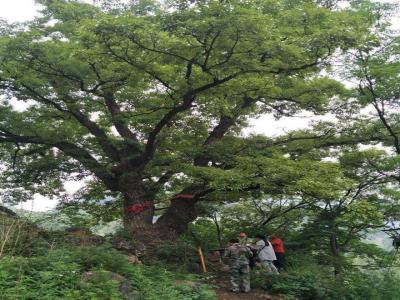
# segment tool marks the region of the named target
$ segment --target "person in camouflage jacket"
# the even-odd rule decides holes
[[[236,292],[240,292],[240,285],[242,285],[242,292],[250,292],[250,275],[249,260],[253,255],[250,249],[246,246],[240,245],[238,239],[230,239],[229,246],[226,250],[225,255],[229,260],[231,291]]]
[[[244,232],[240,232],[238,236],[238,240],[240,245],[244,246],[248,246],[253,243],[252,239],[248,238],[246,233]]]

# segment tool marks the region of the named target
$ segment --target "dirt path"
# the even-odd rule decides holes
[[[216,287],[215,291],[218,296],[218,300],[283,300],[283,298],[276,296],[271,295],[262,290],[253,290],[248,293],[234,293],[229,291],[230,286],[229,281],[228,274],[226,273],[219,272],[216,278],[214,283],[213,283]]]
[[[262,291],[258,291],[256,290],[252,291],[249,293],[234,293],[227,291],[227,288],[217,288],[216,292],[218,296],[218,300],[280,300],[284,299],[274,296],[268,294]]]

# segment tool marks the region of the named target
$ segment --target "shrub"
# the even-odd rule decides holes
[[[0,222],[0,258],[4,255],[30,255],[35,247],[33,245],[36,243],[38,234],[39,234],[39,229],[35,226],[22,219],[11,217],[1,215]]]
[[[156,253],[158,259],[170,263],[186,263],[192,261],[198,261],[197,253],[197,249],[192,245],[183,241],[179,241],[178,243],[171,245],[163,245],[157,248]]]
[[[313,264],[306,266],[297,266],[293,267],[286,272],[279,275],[267,274],[264,272],[256,272],[253,277],[252,282],[253,286],[281,295],[289,299],[297,298],[310,300],[317,299],[335,300],[339,299],[344,300],[361,300],[365,299],[374,300],[395,300],[400,299],[400,287],[398,284],[399,277],[391,273],[381,274],[383,273],[371,270],[367,272],[358,270],[351,271],[344,271],[339,278],[335,278],[331,269],[324,266]]]
[[[327,279],[329,275],[324,273],[321,268],[313,267],[305,267],[293,269],[285,273],[277,275],[260,272],[256,273],[252,281],[253,286],[267,290],[274,293],[284,295],[288,298],[309,299],[307,300],[318,299],[327,299],[331,293],[330,287],[331,283]]]
[[[109,299],[123,299],[115,283],[111,281],[101,283],[101,286],[98,284],[87,283],[83,288],[79,284],[81,275],[80,266],[76,263],[68,261],[64,261],[65,256],[60,256],[50,255],[31,258],[26,258],[18,257],[14,258],[6,257],[0,261],[0,292],[4,299],[39,299],[43,300],[62,299],[104,299],[104,295],[110,295]]]
[[[384,273],[372,270],[367,272],[348,272],[343,275],[343,279],[340,285],[337,289],[337,295],[346,300],[370,299],[373,300],[395,300],[400,299],[400,287],[398,283],[400,279],[398,275],[388,272]]]
[[[118,284],[111,280],[101,279],[81,283],[82,274],[86,271],[109,271],[125,276],[133,288],[139,291],[140,299],[145,300],[156,300],[160,299],[171,300],[208,300],[215,299],[215,295],[211,288],[201,284],[191,277],[190,284],[181,285],[177,280],[182,278],[182,274],[177,275],[155,266],[132,265],[128,263],[126,257],[117,251],[106,247],[77,247],[69,249],[58,249],[37,257],[5,257],[0,260],[0,294],[4,300],[15,299],[22,300],[27,299],[31,300],[74,299],[86,299],[90,300],[103,299],[124,299],[118,288]]]

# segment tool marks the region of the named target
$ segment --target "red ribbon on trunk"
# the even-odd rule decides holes
[[[126,213],[131,212],[136,213],[136,214],[141,212],[148,208],[152,207],[153,205],[152,201],[147,201],[142,204],[139,203],[135,204],[132,205],[125,208],[125,211]]]

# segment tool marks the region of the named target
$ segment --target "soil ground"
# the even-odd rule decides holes
[[[262,290],[254,289],[247,293],[234,293],[229,291],[230,287],[229,278],[228,273],[220,271],[216,277],[215,282],[212,283],[216,286],[215,292],[218,296],[218,300],[285,300],[278,296],[271,295]]]

